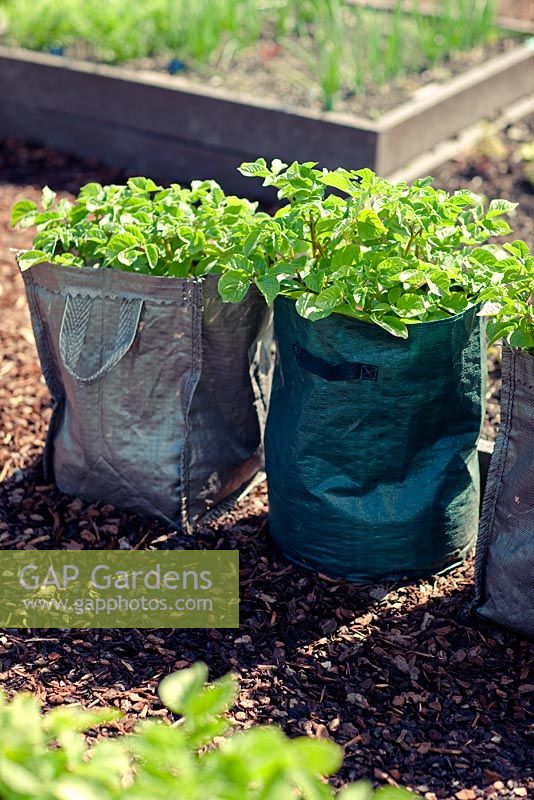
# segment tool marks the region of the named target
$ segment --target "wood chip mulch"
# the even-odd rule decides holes
[[[49,413],[49,396],[41,378],[22,287],[10,249],[29,245],[29,235],[9,230],[9,208],[18,198],[38,196],[38,187],[48,182],[53,188],[71,192],[88,179],[117,180],[121,177],[111,170],[41,149],[4,141],[0,151],[0,548],[238,548],[241,555],[241,628],[237,631],[109,631],[0,630],[0,687],[9,692],[32,690],[46,707],[78,702],[87,707],[111,704],[124,710],[125,718],[113,729],[130,730],[139,718],[165,715],[156,696],[157,683],[166,674],[202,658],[209,664],[213,677],[232,669],[241,677],[241,695],[232,715],[238,727],[275,721],[291,735],[305,734],[329,738],[345,746],[345,762],[337,784],[367,776],[378,782],[410,786],[429,800],[534,797],[534,645],[510,633],[492,628],[468,616],[473,580],[472,560],[445,577],[393,585],[353,586],[311,574],[290,565],[274,547],[268,536],[266,491],[263,484],[236,510],[189,538],[140,521],[109,506],[93,506],[60,494],[53,486],[44,486],[39,464]],[[459,175],[466,165],[455,164],[449,170]]]

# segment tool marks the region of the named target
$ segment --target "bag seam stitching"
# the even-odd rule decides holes
[[[510,350],[508,354],[509,362],[509,373],[507,377],[506,398],[506,415],[502,429],[503,443],[499,452],[495,472],[488,477],[487,492],[487,499],[483,499],[482,520],[479,534],[480,558],[479,565],[475,564],[476,572],[476,592],[475,601],[477,605],[485,600],[485,580],[487,564],[499,497],[502,491],[502,482],[505,468],[507,461],[514,410],[516,377],[516,355],[514,350]],[[486,514],[489,516],[486,523]]]

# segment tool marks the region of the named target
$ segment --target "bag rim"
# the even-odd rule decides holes
[[[459,321],[471,315],[475,312],[475,317],[478,313],[477,309],[481,308],[481,302],[476,302],[467,307],[464,311],[441,320],[420,321],[407,325],[409,333],[407,340],[402,337],[397,337],[389,333],[376,323],[351,317],[334,312],[327,317],[317,320],[308,320],[303,317],[293,308],[296,315],[304,324],[319,325],[323,323],[331,324],[335,322],[342,326],[350,328],[359,328],[367,330],[377,330],[386,335],[390,339],[402,341],[406,341],[412,338],[412,331],[416,331],[424,329],[430,326],[451,326],[455,324]],[[280,294],[274,301],[274,306],[289,303],[295,308],[296,303],[295,299]],[[481,322],[484,322],[484,318],[480,317]]]

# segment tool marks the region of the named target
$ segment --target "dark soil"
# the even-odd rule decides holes
[[[72,193],[86,180],[121,180],[118,172],[43,149],[3,142],[0,153],[0,547],[10,549],[39,548],[238,548],[241,562],[241,628],[237,631],[110,631],[0,630],[0,686],[8,692],[32,690],[46,707],[78,702],[86,706],[111,704],[123,709],[126,718],[116,727],[129,731],[139,718],[164,715],[156,695],[156,685],[165,674],[203,658],[215,677],[233,668],[241,680],[241,695],[232,716],[239,728],[256,722],[281,724],[289,734],[327,737],[345,746],[345,762],[337,783],[368,776],[377,782],[407,785],[431,800],[534,797],[534,644],[475,620],[467,614],[473,595],[472,559],[446,577],[392,585],[354,586],[308,573],[289,564],[268,538],[266,486],[262,485],[235,511],[201,529],[195,537],[182,536],[105,506],[90,506],[43,484],[39,461],[49,416],[49,396],[40,374],[22,287],[10,249],[29,245],[29,233],[13,233],[7,224],[11,204],[22,197],[37,197],[41,184]],[[526,210],[517,215],[518,233],[532,242],[532,190],[520,178],[521,166],[510,157],[516,144],[509,136],[496,167],[485,166],[481,191],[523,200]],[[451,185],[472,181],[481,161],[478,153],[439,170],[439,183]]]
[[[180,73],[180,77],[198,85],[242,94],[248,97],[286,106],[300,107],[318,112],[324,111],[323,99],[316,75],[316,60],[311,57],[303,58],[293,46],[265,40],[257,45],[236,53],[231,60],[223,65],[198,65]],[[468,69],[482,63],[492,57],[517,47],[518,38],[506,38],[493,44],[475,47],[469,52],[452,52],[447,61],[434,67],[404,75],[400,75],[384,85],[376,84],[370,79],[361,92],[343,91],[336,95],[333,108],[335,112],[347,113],[374,120],[405,102],[431,93],[435,88]],[[139,61],[125,66],[166,72],[169,61],[168,57],[157,57]]]

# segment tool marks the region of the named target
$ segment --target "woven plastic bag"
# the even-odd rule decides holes
[[[478,528],[479,476],[477,442],[482,422],[483,390],[481,323],[475,308],[445,320],[411,325],[408,340],[393,337],[377,326],[335,314],[313,323],[299,316],[292,300],[282,298],[275,300],[275,332],[279,349],[266,432],[266,462],[271,513],[270,530],[282,550],[291,560],[317,571],[358,582],[438,572],[460,562],[474,543]]]
[[[82,269],[39,264],[23,273],[37,347],[45,379],[55,402],[44,454],[45,475],[64,492],[91,501],[101,501],[151,517],[157,517],[183,530],[190,529],[201,517],[246,485],[263,464],[263,429],[270,389],[272,328],[271,315],[259,293],[251,292],[240,306],[222,303],[218,295],[216,275],[199,280],[166,278],[107,269]]]
[[[484,499],[476,559],[477,604],[478,612],[486,619],[534,637],[534,356],[519,349],[503,347],[502,367],[501,424],[492,457]]]

